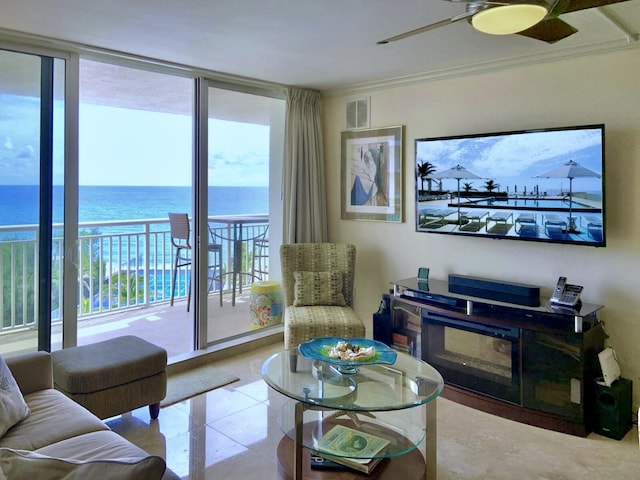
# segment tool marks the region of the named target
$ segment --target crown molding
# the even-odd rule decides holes
[[[500,71],[527,66],[560,61],[587,56],[606,54],[640,48],[640,43],[628,37],[624,39],[604,42],[587,46],[558,49],[544,53],[518,56],[496,61],[486,62],[410,75],[371,82],[362,83],[323,91],[323,96],[330,98],[368,93],[375,91],[424,83]]]

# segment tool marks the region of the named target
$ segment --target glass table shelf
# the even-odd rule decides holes
[[[292,475],[285,478],[302,479],[303,450],[323,454],[318,444],[320,438],[334,426],[340,424],[387,439],[390,443],[379,456],[391,459],[401,457],[397,463],[401,464],[409,457],[413,465],[422,462],[422,472],[418,478],[435,479],[436,471],[436,398],[441,394],[444,384],[442,377],[432,366],[407,354],[399,353],[394,364],[369,364],[358,366],[355,373],[343,373],[334,365],[320,360],[307,358],[294,349],[276,353],[265,361],[262,368],[263,379],[270,387],[291,399],[281,408],[279,423],[287,441],[288,453],[293,459],[284,461],[292,470]],[[420,445],[424,445],[425,457],[415,451]]]
[[[311,408],[304,411],[302,421],[302,446],[319,454],[323,453],[319,445],[320,439],[336,425],[342,425],[366,433],[389,440],[389,444],[384,451],[372,458],[380,457],[384,458],[404,455],[422,444],[426,434],[424,409],[418,408],[396,411],[371,412],[369,416],[361,412],[355,415],[356,420],[339,410],[319,410]],[[295,440],[296,431],[295,410],[297,402],[292,400],[282,406],[278,419],[279,426],[283,433],[291,439]]]

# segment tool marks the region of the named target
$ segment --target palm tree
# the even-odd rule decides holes
[[[469,193],[473,190],[472,185],[472,183],[467,182],[463,184],[463,190],[465,193]]]
[[[431,184],[432,180],[430,177],[436,170],[435,166],[429,162],[424,161],[417,166],[417,174],[421,181],[421,190],[425,191],[424,190],[424,184],[425,178],[428,182],[428,191],[431,192]]]
[[[500,188],[500,185],[494,182],[494,180],[487,180],[485,183],[485,187],[486,191],[490,193]]]

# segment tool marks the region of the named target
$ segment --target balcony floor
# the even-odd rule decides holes
[[[97,317],[78,320],[78,345],[86,345],[122,335],[135,335],[166,349],[170,362],[193,354],[192,326],[193,322],[192,312],[187,312],[185,300],[175,300],[173,307],[168,302],[111,314],[107,313]],[[256,330],[251,330],[249,312],[250,294],[248,289],[236,295],[236,305],[232,306],[230,293],[223,296],[223,307],[220,306],[218,293],[212,294],[208,297],[208,329],[209,343],[213,344],[239,338],[243,335],[265,331],[277,330],[279,326]],[[36,330],[24,330],[0,335],[0,354],[13,354],[36,350],[37,334]],[[52,330],[52,350],[61,349],[62,326],[54,326]]]

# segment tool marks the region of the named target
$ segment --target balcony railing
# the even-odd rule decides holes
[[[172,247],[168,218],[107,222],[79,223],[77,262],[79,278],[78,318],[86,318],[169,301],[173,287],[173,268],[176,250]],[[0,332],[37,327],[37,299],[39,295],[38,248],[38,225],[0,226],[0,310],[3,316]],[[213,273],[217,280],[209,284],[210,291],[230,290],[232,275],[220,275],[231,272],[234,264],[234,247],[231,227],[211,223],[210,228],[218,243],[222,242],[222,271]],[[62,225],[54,225],[52,253],[52,322],[62,322],[62,282],[63,254]],[[263,237],[269,224],[265,223],[243,224],[241,250],[240,271],[252,273],[255,240]],[[175,299],[187,298],[191,266],[179,268],[176,280]],[[238,276],[239,287],[248,287],[255,277],[243,274]]]

